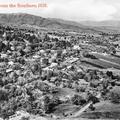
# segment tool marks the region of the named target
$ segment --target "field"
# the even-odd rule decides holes
[[[112,63],[108,61],[108,62],[103,60],[95,59],[83,58],[81,61],[92,65],[96,67],[104,69],[103,68],[105,69],[110,68],[120,69],[120,65],[118,65],[114,63]]]
[[[83,117],[94,119],[99,119],[97,118],[101,119],[99,118],[103,119],[107,118],[114,119],[112,118],[116,119],[120,118],[120,105],[118,104],[114,104],[109,101],[104,101],[99,103],[98,103],[94,105],[95,107],[95,111],[91,111],[89,110],[83,113],[81,116],[81,117],[85,118]]]
[[[105,55],[97,53],[90,53],[93,55],[97,58],[99,59],[103,59],[114,63],[120,64],[120,58],[118,57],[117,57],[110,55]]]
[[[75,105],[69,104],[63,104],[55,108],[56,110],[54,112],[55,115],[59,116],[63,116],[63,113],[66,114],[70,115],[71,113],[71,115],[78,111],[79,109],[80,111],[80,107]]]

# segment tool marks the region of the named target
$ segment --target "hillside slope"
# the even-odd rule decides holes
[[[90,28],[79,23],[70,21],[67,21],[59,19],[49,18],[45,18],[38,16],[27,14],[19,13],[15,13],[17,14],[0,14],[0,23],[11,24],[21,25],[25,24],[32,25],[40,27],[42,27],[56,29],[66,29],[73,30],[77,31],[75,30],[82,32],[91,32],[89,33],[99,32],[99,30],[95,30],[92,28]]]

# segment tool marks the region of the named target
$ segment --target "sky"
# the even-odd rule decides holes
[[[13,3],[14,4],[20,3],[21,4],[27,4],[25,3],[31,4],[46,3],[48,7],[42,8],[6,8],[0,7],[0,13],[18,13],[16,12],[23,13],[27,13],[36,15],[48,18],[59,18],[67,20],[78,21],[76,22],[83,21],[96,21],[113,20],[120,20],[120,0],[0,0],[0,5],[5,4]]]

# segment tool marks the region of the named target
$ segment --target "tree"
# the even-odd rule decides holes
[[[44,99],[44,109],[45,113],[48,113],[49,111],[50,97],[51,96],[45,96]]]
[[[116,103],[120,103],[120,87],[119,86],[115,86],[110,92],[110,96],[111,102]]]
[[[88,57],[89,56],[89,52],[87,51],[85,51],[82,53],[83,57]]]
[[[87,102],[88,101],[92,101],[93,103],[94,104],[100,101],[99,100],[96,96],[92,95],[94,94],[89,93],[88,96]]]
[[[86,103],[86,101],[83,97],[78,95],[74,95],[71,100],[73,104],[78,105],[82,105]]]
[[[110,46],[109,51],[111,55],[115,55],[116,54],[116,50],[114,46]]]
[[[0,91],[0,101],[5,100],[9,99],[7,97],[8,95],[7,90],[1,88]]]
[[[88,51],[84,51],[82,55],[84,56],[82,57],[85,57],[93,59],[97,59],[94,55],[90,54],[89,53]]]
[[[50,38],[47,33],[44,38],[44,41],[49,41],[50,39]]]
[[[98,88],[97,87],[99,86],[100,82],[97,80],[94,80],[90,81],[90,87]]]

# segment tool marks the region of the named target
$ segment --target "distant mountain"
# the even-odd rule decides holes
[[[89,33],[100,32],[98,31],[97,31],[92,28],[90,28],[86,26],[76,22],[61,20],[62,19],[49,18],[45,18],[38,16],[28,14],[20,13],[15,13],[17,14],[13,13],[15,14],[0,14],[0,23],[3,23],[8,24],[8,23],[12,24],[21,25],[25,24],[32,25],[40,27],[43,27],[53,29],[66,29],[76,31],[76,30],[82,32],[91,32]]]
[[[80,23],[87,26],[98,26],[96,27],[100,26],[101,28],[101,26],[112,27],[120,27],[120,21],[111,20],[107,20],[105,21],[81,21]]]
[[[80,24],[87,26],[91,27],[89,28],[95,28],[93,29],[98,30],[104,32],[116,33],[120,33],[120,21],[110,20],[108,21],[81,21]]]

